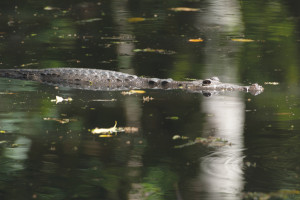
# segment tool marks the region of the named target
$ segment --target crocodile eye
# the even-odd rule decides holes
[[[161,84],[163,86],[167,85],[169,82],[167,81],[162,81]]]
[[[150,79],[148,83],[151,85],[154,85],[155,83],[155,81],[151,80]]]
[[[209,79],[203,81],[204,86],[205,85],[207,85],[211,84],[211,80],[207,80]]]

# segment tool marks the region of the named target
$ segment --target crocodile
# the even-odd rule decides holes
[[[256,83],[248,86],[242,86],[226,83],[221,83],[218,77],[214,77],[202,80],[186,81],[177,81],[170,78],[166,79],[153,78],[141,77],[125,73],[107,70],[97,69],[75,68],[47,68],[45,69],[0,69],[0,77],[37,81],[39,82],[57,86],[73,88],[77,89],[109,91],[120,90],[145,89],[181,89],[193,92],[201,92],[205,95],[209,96],[212,92],[229,91],[239,91],[248,92],[254,95],[257,95],[263,92],[264,88]]]

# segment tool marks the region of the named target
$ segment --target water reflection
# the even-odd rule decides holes
[[[204,191],[210,193],[210,197],[207,199],[217,199],[219,193],[230,194],[229,199],[239,199],[236,195],[242,192],[244,186],[243,179],[243,173],[242,169],[243,165],[243,157],[244,159],[243,150],[244,146],[243,141],[243,128],[245,116],[244,109],[245,111],[245,106],[243,102],[243,98],[236,96],[228,96],[224,97],[215,97],[204,101],[202,104],[203,111],[208,114],[207,121],[204,128],[205,132],[209,132],[213,129],[213,135],[219,137],[228,139],[233,145],[221,147],[215,150],[210,154],[201,159],[201,164],[202,172],[200,176],[201,178],[201,184],[204,188]]]
[[[214,150],[206,156],[202,158],[200,164],[201,172],[193,182],[193,187],[198,192],[206,192],[205,199],[239,199],[238,194],[241,193],[244,187],[244,181],[242,168],[243,166],[243,150],[244,146],[243,141],[243,129],[245,118],[245,106],[243,96],[235,95],[229,96],[216,96],[209,98],[203,99],[202,106],[203,112],[207,115],[203,130],[203,135],[207,136],[211,135],[229,140],[233,146],[224,146]],[[230,35],[239,35],[243,34],[244,27],[242,22],[239,2],[235,1],[221,0],[223,1],[211,1],[206,10],[201,17],[196,25],[199,27],[204,24],[209,27],[215,25],[219,32],[208,31],[207,37],[211,39],[206,43],[205,50],[205,72],[208,76],[215,75],[221,75],[221,81],[238,81],[238,75],[237,71],[238,67],[233,55],[240,51],[241,46],[228,43],[221,45],[218,41],[225,36]]]

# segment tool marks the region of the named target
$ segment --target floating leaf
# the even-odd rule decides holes
[[[239,42],[254,42],[254,40],[250,39],[236,38],[237,39],[232,39],[232,41]]]
[[[57,7],[47,6],[43,8],[45,9],[44,10],[50,11],[53,10],[59,10],[61,9]]]
[[[7,92],[0,92],[1,95],[12,95],[17,93]]]
[[[182,139],[184,140],[189,139],[187,136],[174,135],[172,138],[173,140]]]
[[[26,64],[22,64],[21,67],[25,67],[33,65],[38,65],[40,63],[28,63]]]
[[[131,23],[140,22],[144,21],[147,19],[140,17],[134,17],[132,18],[128,18],[127,21]]]
[[[143,103],[148,102],[154,100],[154,98],[152,97],[148,97],[150,96],[144,97],[143,95]]]
[[[199,38],[195,39],[190,39],[187,41],[195,43],[199,42],[203,42],[203,39]]]
[[[109,134],[111,135],[99,135],[99,137],[113,137],[113,135]]]
[[[181,139],[181,136],[177,135],[175,135],[171,138],[174,140]]]
[[[113,127],[109,128],[96,128],[91,130],[91,133],[94,134],[103,134],[103,135],[107,134],[111,134],[120,132],[124,132],[124,129],[120,128],[117,128],[117,121],[115,121],[115,125]]]
[[[72,121],[78,121],[75,119],[71,119],[63,118],[65,119],[51,118],[43,118],[43,120],[50,121],[56,121],[62,124],[64,124],[68,123]]]
[[[282,115],[280,116],[285,115],[293,115],[293,113],[274,113],[274,115]]]
[[[130,92],[134,94],[143,94],[147,92],[143,90],[131,90],[128,92]]]
[[[110,102],[117,101],[117,99],[93,99],[95,100],[91,100],[94,101],[106,102]]]
[[[6,133],[6,131],[4,130],[0,130],[0,133]]]
[[[89,23],[102,20],[102,18],[90,18],[92,19],[80,20],[76,22],[78,23],[82,23],[80,24]]]
[[[125,91],[121,92],[122,95],[126,95],[139,94],[143,94],[147,92],[143,90],[131,90],[129,91]]]
[[[56,95],[56,99],[52,99],[51,102],[55,102],[57,103],[55,104],[60,103],[64,101],[69,101],[69,102],[73,100],[71,97],[69,97],[65,99],[63,97],[57,96]]]
[[[133,52],[148,52],[152,53],[167,54],[173,54],[177,53],[175,51],[160,49],[156,49],[146,48],[144,49],[134,49]]]
[[[279,85],[279,82],[264,82],[265,85]]]
[[[181,11],[188,12],[193,12],[200,11],[200,9],[196,8],[182,7],[177,7],[173,8],[169,8],[169,10],[176,11],[177,12]]]

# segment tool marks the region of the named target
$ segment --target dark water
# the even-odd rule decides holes
[[[35,0],[19,1],[5,0],[0,2],[0,68],[13,68],[83,67],[114,70],[139,75],[180,80],[218,76],[222,81],[247,85],[254,82],[264,85],[265,91],[258,96],[242,93],[229,93],[205,97],[201,94],[178,91],[148,90],[145,94],[123,95],[119,92],[84,91],[50,86],[18,80],[0,79],[0,199],[212,199],[271,199],[299,199],[300,187],[300,94],[299,90],[300,64],[300,4],[296,1],[237,1],[233,0],[209,1],[138,1],[134,0],[88,1],[39,1]],[[108,138],[101,138],[90,133],[90,129],[112,127],[117,120],[117,127],[126,127],[130,130]],[[208,144],[190,143],[199,137],[206,138],[214,137],[228,141]],[[71,97],[74,101],[57,103],[52,101],[56,96]],[[176,11],[169,9],[178,7],[198,8],[197,11]],[[143,102],[143,96],[154,97],[150,102]],[[190,139],[172,139],[175,135],[188,137]],[[203,42],[193,43],[188,40],[202,38]],[[156,52],[142,52],[149,47]],[[231,39],[243,39],[238,42]]]

